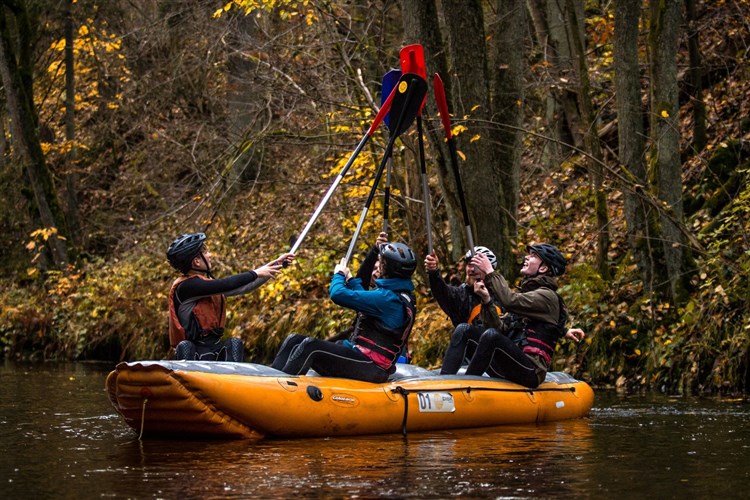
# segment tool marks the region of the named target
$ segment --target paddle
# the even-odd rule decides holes
[[[426,171],[426,165],[424,147],[424,139],[422,121],[422,110],[426,101],[426,96],[417,115],[418,138],[420,161],[420,166],[422,186],[424,206],[426,231],[428,246],[428,254],[432,254],[433,246],[431,230],[431,201]],[[418,44],[414,44],[404,47],[400,52],[400,58],[402,70],[407,73],[414,73],[419,75],[426,80],[426,68],[424,60],[424,50],[422,46]]]
[[[319,216],[322,210],[327,203],[349,169],[363,148],[390,110],[396,91],[394,89],[381,107],[369,129],[359,143],[345,165],[337,176],[297,239],[290,249],[290,253],[296,253],[307,234]]]
[[[467,234],[467,238],[472,258],[474,254],[474,242],[463,190],[458,165],[458,160],[456,147],[451,128],[450,116],[448,110],[448,105],[442,80],[438,73],[434,74],[433,83],[436,101],[443,126],[445,135],[449,148],[452,168],[455,179],[457,190]]]
[[[426,94],[427,86],[426,81],[417,74],[403,74],[396,87],[391,110],[393,114],[391,118],[396,118],[396,125],[392,129],[383,159],[379,166],[371,189],[349,246],[346,256],[342,259],[341,264],[346,267],[352,255],[360,232],[376,191],[389,156],[393,148],[396,138],[411,125]]]
[[[391,179],[392,155],[389,155],[386,170],[386,182],[384,195],[383,216],[383,232],[388,234],[389,218],[389,211],[390,189]],[[391,94],[402,75],[401,70],[392,69],[384,75],[382,83],[381,98],[384,99]],[[383,121],[390,130],[390,112],[385,117]]]

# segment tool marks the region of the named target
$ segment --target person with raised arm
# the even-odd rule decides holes
[[[504,378],[530,388],[535,388],[543,382],[550,365],[558,341],[565,336],[578,340],[584,337],[580,328],[566,331],[567,309],[562,298],[557,292],[557,278],[565,272],[567,261],[555,246],[548,244],[528,245],[521,272],[522,279],[519,290],[512,290],[502,273],[495,270],[487,256],[477,252],[470,262],[491,295],[495,298],[505,314],[500,318],[500,322],[485,330],[480,337],[478,344],[466,370],[466,375],[481,375],[486,373],[492,377]],[[450,346],[446,358],[452,355]]]
[[[474,266],[470,265],[472,252],[468,251],[464,257],[465,267],[465,282],[458,286],[447,284],[440,274],[438,257],[434,252],[426,257],[424,261],[432,294],[441,308],[448,316],[455,328],[451,336],[450,348],[444,360],[441,374],[455,374],[466,360],[472,357],[481,335],[487,327],[487,323],[498,324],[501,311],[476,273]],[[497,261],[495,254],[486,246],[474,246],[474,253],[483,253],[494,268]]]
[[[214,279],[211,270],[211,255],[206,246],[206,235],[202,233],[182,234],[172,242],[167,251],[167,259],[174,269],[182,273],[171,285],[169,297],[169,332],[170,346],[174,349],[176,359],[183,360],[225,361],[243,362],[244,357],[244,344],[240,338],[223,339],[226,317],[225,297],[245,294],[257,288],[280,272],[283,266],[294,261],[294,254],[288,253],[256,269],[240,273],[221,279]]]
[[[374,289],[365,289],[360,278],[351,278],[349,269],[342,262],[335,267],[329,290],[330,299],[336,304],[356,311],[358,316],[354,331],[349,339],[335,342],[314,338],[299,334],[290,334],[285,340],[271,366],[291,375],[305,374],[310,368],[322,376],[348,378],[377,383],[385,382],[395,370],[395,364],[410,335],[416,313],[416,302],[412,277],[416,267],[416,258],[412,250],[404,243],[387,243],[379,250],[380,278],[376,279]]]

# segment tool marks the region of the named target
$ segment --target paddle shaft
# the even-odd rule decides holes
[[[406,116],[407,112],[403,112],[399,115],[397,123],[393,130],[396,131],[390,135],[383,159],[378,168],[375,178],[351,241],[345,257],[342,263],[346,267],[352,255],[359,235],[368,211],[374,197],[384,169],[392,152],[393,147]],[[410,85],[405,99],[405,103],[409,103],[414,95],[416,85]],[[413,114],[409,120],[413,119]]]
[[[439,110],[450,154],[452,170],[454,175],[457,191],[465,225],[469,247],[472,257],[474,254],[474,244],[473,235],[470,222],[458,166],[458,156],[454,138],[452,133],[447,101],[442,80],[437,73],[434,76],[433,83],[437,105]]]
[[[397,91],[395,87],[387,99],[383,104],[377,114],[371,126],[354,151],[345,165],[337,176],[304,228],[300,235],[290,249],[290,253],[296,253],[304,239],[327,203],[347,172],[370,138],[390,109],[394,97]]]
[[[421,114],[418,114],[417,119],[418,138],[422,186],[424,206],[426,230],[428,249],[428,254],[432,254],[433,250],[433,246],[431,230],[431,203],[430,194],[426,171],[426,165],[424,147],[423,128]]]
[[[389,155],[387,159],[386,170],[386,183],[384,192],[383,219],[383,225],[382,232],[388,233],[389,225],[389,213],[390,191],[391,182],[392,166],[392,155]]]

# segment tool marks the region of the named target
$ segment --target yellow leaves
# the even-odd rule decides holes
[[[457,154],[461,159],[461,160],[466,161],[466,157],[464,153],[458,149]]]
[[[332,125],[331,127],[331,131],[337,133],[345,133],[350,132],[352,131],[352,127],[347,125],[342,124],[340,125]]]
[[[217,9],[212,15],[212,18],[219,18],[224,12],[228,12],[231,9],[233,2],[230,2],[226,4],[221,8]]]
[[[256,17],[260,17],[263,12],[269,12],[276,11],[280,19],[285,20],[291,20],[304,14],[306,24],[310,25],[318,19],[313,9],[309,8],[310,4],[310,0],[233,0],[217,10],[211,15],[214,19],[219,18],[226,12],[234,8],[242,10],[245,16],[255,13]]]
[[[58,235],[58,231],[56,227],[51,227],[47,228],[41,228],[34,231],[30,234],[31,238],[37,239],[41,238],[45,242],[52,236]],[[64,237],[58,236],[61,239],[65,239]]]
[[[468,130],[467,126],[462,125],[458,124],[460,125],[455,125],[451,130],[452,134],[454,137]]]
[[[661,117],[664,118],[669,118],[670,115],[669,114],[667,110],[662,110],[660,114]]]
[[[479,134],[475,134],[470,140],[471,143],[475,142],[480,140],[481,136]]]

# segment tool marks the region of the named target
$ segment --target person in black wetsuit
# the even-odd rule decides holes
[[[283,254],[277,259],[254,270],[241,273],[221,279],[214,279],[211,273],[210,254],[205,246],[206,237],[204,233],[191,233],[182,235],[173,241],[167,252],[168,262],[182,274],[172,285],[169,298],[169,339],[177,359],[243,362],[244,346],[240,338],[223,339],[226,316],[225,297],[245,294],[255,289],[279,273],[283,265],[293,262],[294,255],[289,253]]]

